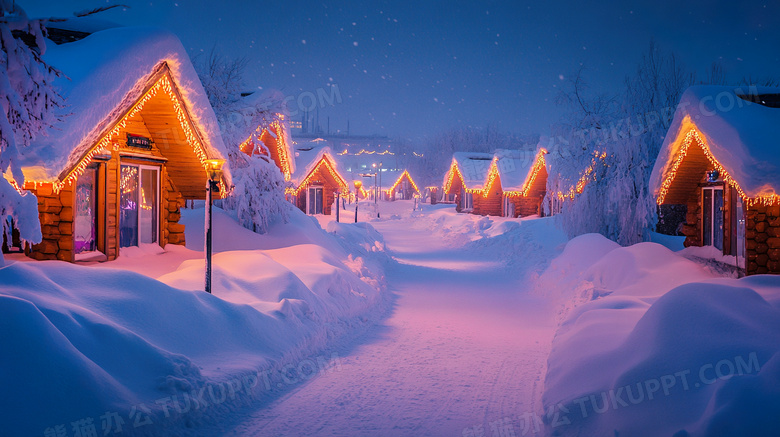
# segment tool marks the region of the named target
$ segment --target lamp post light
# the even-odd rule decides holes
[[[355,211],[354,222],[357,223],[358,219],[359,194],[361,190],[362,186],[362,181],[356,180],[352,183],[354,183],[355,191]]]
[[[219,184],[222,174],[222,169],[225,159],[207,159],[208,174],[208,178],[206,186],[206,202],[205,225],[205,256],[206,260],[205,281],[205,291],[211,293],[212,283],[211,279],[212,263],[212,194],[219,191]]]

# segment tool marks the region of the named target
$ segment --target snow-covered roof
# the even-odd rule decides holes
[[[114,22],[91,16],[84,16],[82,17],[69,17],[62,21],[51,21],[45,24],[48,30],[57,29],[86,33],[90,34],[105,30],[112,28],[120,27],[120,25]]]
[[[120,27],[97,32],[79,41],[61,45],[49,44],[43,60],[64,74],[53,82],[65,100],[65,106],[58,111],[62,119],[29,146],[21,149],[21,166],[28,168],[38,181],[56,181],[77,164],[89,149],[99,141],[102,135],[143,93],[150,80],[162,65],[167,65],[175,85],[181,96],[188,115],[192,121],[208,157],[223,158],[227,156],[216,117],[198,77],[185,50],[177,36],[166,30],[150,27]],[[225,168],[226,181],[230,182],[229,170]]]
[[[526,183],[532,175],[535,162],[540,153],[545,149],[539,144],[535,149],[516,150],[498,149],[494,152],[498,173],[500,177],[502,191],[521,191]]]
[[[278,157],[280,167],[290,167],[281,169],[283,173],[293,173],[295,169],[295,159],[292,159],[292,141],[288,123],[289,113],[284,102],[285,97],[280,91],[271,89],[263,92],[253,92],[242,97],[236,109],[237,117],[232,117],[228,126],[221,126],[224,139],[227,143],[241,144],[253,137],[259,139],[264,131],[274,138],[278,149],[274,152]]]
[[[692,86],[684,92],[655,164],[650,181],[650,188],[657,197],[661,194],[663,184],[673,173],[678,153],[686,146],[686,138],[694,129],[711,155],[722,167],[747,197],[770,196],[780,194],[780,109],[745,100],[742,96],[749,95],[751,99],[760,99],[760,95],[780,95],[780,88],[738,88],[722,86]]]
[[[295,162],[296,160],[295,170],[291,176],[291,182],[297,188],[313,170],[314,171],[320,161],[324,158],[328,161],[335,171],[339,173],[339,166],[330,147],[319,145],[315,143],[298,144],[295,148]],[[349,183],[339,174],[345,184]]]
[[[493,159],[493,155],[488,153],[470,152],[455,152],[453,155],[453,160],[457,167],[462,177],[465,188],[471,190],[483,188],[485,182]]]

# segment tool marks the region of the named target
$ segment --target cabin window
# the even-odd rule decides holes
[[[469,210],[473,209],[473,194],[464,190],[463,197],[463,209],[465,210]]]
[[[704,187],[702,190],[702,201],[703,219],[702,230],[703,236],[702,240],[704,246],[713,246],[722,250],[723,246],[724,232],[723,233],[724,219],[723,209],[724,203],[724,196],[723,187]]]
[[[121,165],[120,200],[120,247],[137,246],[141,243],[148,244],[158,242],[159,210],[159,167],[128,165]]]
[[[83,174],[79,176],[76,186],[76,190],[74,226],[74,253],[77,254],[85,252],[97,251],[97,213],[96,209],[97,187],[97,166],[89,166]]]
[[[323,187],[307,187],[307,214],[323,214]]]
[[[508,196],[504,196],[503,209],[503,216],[511,218],[514,217],[514,213],[515,207],[514,202],[512,202],[510,197]]]

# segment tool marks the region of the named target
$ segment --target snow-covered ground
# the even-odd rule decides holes
[[[525,264],[513,259],[514,268],[508,268],[508,253],[522,248],[508,245],[543,235],[536,247],[550,253],[562,249],[562,237],[549,220],[521,221],[500,218],[490,219],[455,213],[452,205],[426,206],[424,212],[412,213],[412,202],[380,202],[380,219],[369,222],[380,232],[398,264],[387,270],[388,288],[397,295],[391,315],[375,327],[339,349],[339,371],[328,372],[279,395],[277,399],[237,414],[232,424],[222,423],[203,434],[210,435],[365,435],[388,436],[429,435],[494,435],[519,422],[524,414],[538,416],[545,364],[555,326],[551,307],[545,299],[528,294],[531,287],[519,270],[538,269],[539,257],[527,256]],[[476,245],[478,228],[487,238]],[[333,217],[319,217],[324,223],[332,222]]]
[[[203,291],[203,210],[183,210],[183,221],[187,226],[187,248],[170,246],[164,251],[128,250],[117,261],[91,266],[54,262],[34,262],[18,257],[0,269],[0,330],[3,334],[3,351],[0,357],[2,435],[89,435],[93,426],[97,432],[152,435],[171,434],[223,416],[231,409],[260,397],[270,384],[329,369],[335,362],[328,346],[337,338],[377,319],[391,302],[384,290],[383,263],[387,260],[381,236],[363,224],[358,232],[324,233],[313,219],[296,212],[288,224],[278,225],[267,235],[257,235],[241,227],[218,208],[215,214],[213,296]]]
[[[4,335],[0,382],[8,394],[0,400],[2,435],[35,435],[94,426],[97,432],[122,428],[122,435],[432,435],[487,436],[556,435],[767,435],[780,431],[780,278],[769,275],[735,279],[726,259],[714,258],[703,249],[679,250],[679,239],[655,235],[652,242],[623,247],[592,233],[568,241],[551,218],[512,219],[455,214],[453,205],[427,205],[415,212],[411,201],[379,202],[379,219],[371,203],[362,202],[354,224],[354,205],[347,205],[338,224],[333,216],[308,217],[296,212],[291,221],[262,236],[246,231],[221,209],[215,212],[214,296],[202,293],[203,210],[184,210],[188,247],[170,247],[163,254],[128,250],[117,261],[91,266],[13,259],[0,272],[0,330]]]

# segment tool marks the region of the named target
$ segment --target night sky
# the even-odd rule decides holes
[[[562,112],[554,100],[566,78],[584,64],[592,88],[617,92],[653,38],[662,49],[677,52],[687,68],[704,75],[713,61],[721,60],[731,82],[746,77],[780,76],[780,1],[602,1],[597,8],[580,1],[499,2],[414,2],[352,1],[344,2],[292,1],[267,2],[222,0],[157,0],[149,2],[126,2],[132,8],[105,12],[98,17],[126,25],[153,25],[165,27],[178,34],[192,55],[213,48],[230,57],[248,57],[248,88],[275,88],[294,97],[336,85],[342,102],[320,110],[320,122],[323,128],[329,115],[331,131],[344,130],[349,118],[352,133],[389,135],[417,139],[461,125],[492,126],[509,133],[545,133],[550,124],[559,120]],[[31,16],[65,16],[79,10],[102,5],[101,1],[19,1]],[[309,94],[300,101],[307,107]]]

